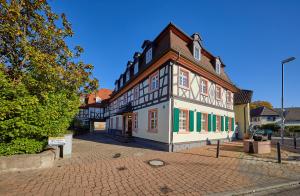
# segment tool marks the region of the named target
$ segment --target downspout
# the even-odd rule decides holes
[[[172,109],[174,109],[174,105],[173,90],[173,64],[172,64],[170,72],[170,92],[171,108],[171,123],[170,136],[171,152],[175,151],[174,150],[173,136],[174,122],[174,113],[173,115],[174,110]],[[177,64],[178,61],[180,57],[180,52],[178,52],[178,54],[177,58],[174,63]]]
[[[247,103],[244,107],[244,134],[248,133],[247,132],[246,127],[246,111]]]

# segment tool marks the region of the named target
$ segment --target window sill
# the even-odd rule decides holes
[[[149,93],[151,93],[155,91],[159,90],[159,88],[154,89],[150,89],[149,87]]]
[[[200,94],[208,97],[208,93],[202,93]]]
[[[148,128],[148,133],[157,133],[158,132],[157,129],[151,129],[149,130]]]
[[[185,89],[186,90],[190,90],[190,87],[186,87],[186,86],[179,85],[179,87]]]
[[[191,132],[187,131],[179,131],[178,134],[189,134]]]

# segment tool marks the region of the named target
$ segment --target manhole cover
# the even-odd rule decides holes
[[[148,161],[148,164],[152,166],[157,167],[164,166],[165,164],[165,162],[161,160],[157,159],[152,160]]]

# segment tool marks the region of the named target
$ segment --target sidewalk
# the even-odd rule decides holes
[[[125,145],[117,142],[100,134],[90,134],[74,140],[73,147],[74,152],[72,158],[58,161],[55,167],[50,169],[38,170],[0,175],[0,195],[112,195],[197,195],[220,194],[238,191],[248,189],[250,190],[300,180],[300,168],[298,164],[279,164],[267,161],[258,161],[254,159],[247,159],[241,155],[239,143],[232,142],[221,146],[220,158],[215,158],[215,146],[208,146],[181,152],[171,153],[142,148],[138,143]],[[161,167],[152,167],[147,162],[154,159],[163,160],[166,164]]]

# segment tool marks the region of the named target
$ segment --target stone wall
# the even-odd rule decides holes
[[[7,172],[18,171],[22,171],[36,169],[48,168],[53,166],[55,160],[59,158],[59,150],[57,149],[50,149],[38,154],[28,154],[20,155],[4,156],[0,156],[0,173]]]

